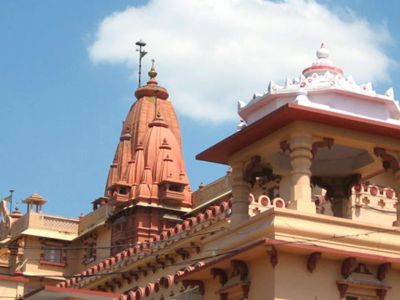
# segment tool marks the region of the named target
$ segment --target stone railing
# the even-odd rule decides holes
[[[373,208],[378,210],[395,212],[396,210],[397,196],[395,192],[392,188],[388,187],[380,187],[376,185],[372,185],[367,183],[357,184],[353,187],[352,192],[352,202],[355,207]]]
[[[43,215],[43,227],[47,229],[51,229],[59,231],[75,233],[77,233],[79,225],[79,221],[77,220],[64,218],[55,216]]]
[[[251,192],[249,195],[249,215],[252,216],[256,215],[270,208],[286,208],[287,204],[285,200],[279,197],[271,198],[265,195],[261,195],[257,197],[255,197]]]
[[[10,231],[8,227],[4,221],[0,222],[0,241],[5,239],[6,238],[7,238],[10,233]]]
[[[108,217],[110,207],[107,205],[103,205],[97,209],[80,219],[79,226],[79,231],[78,229],[79,234],[80,234],[94,227],[98,224],[104,222]]]
[[[231,185],[229,181],[229,175],[225,175],[227,176],[222,177],[207,185],[199,187],[199,190],[195,191],[192,196],[193,202],[193,206],[195,207],[199,206],[204,203],[220,196],[231,191]]]
[[[11,224],[11,228],[10,232],[11,236],[15,236],[19,234],[28,227],[29,220],[29,216],[30,215],[26,214]]]
[[[14,237],[20,234],[24,231],[28,229],[43,229],[62,232],[77,234],[79,224],[79,220],[74,219],[70,219],[56,216],[44,215],[41,213],[31,212],[26,214],[16,221],[12,223],[10,233],[12,237]]]

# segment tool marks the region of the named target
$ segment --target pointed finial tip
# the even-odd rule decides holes
[[[156,72],[154,64],[155,64],[155,60],[153,59],[152,58],[152,63],[150,71],[149,70],[148,74],[150,78],[150,79],[154,79],[157,75],[157,72]]]
[[[326,43],[322,42],[320,47],[317,51],[316,54],[318,59],[327,59],[329,56],[329,51],[325,45],[325,44]]]

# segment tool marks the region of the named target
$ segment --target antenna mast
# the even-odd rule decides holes
[[[144,50],[144,48],[146,45],[146,43],[142,40],[141,39],[134,44],[139,47],[135,50],[139,52],[139,62],[138,79],[138,87],[142,86],[141,85],[141,67],[142,67],[141,63],[142,59],[148,52]]]
[[[10,199],[10,214],[12,211],[12,206],[13,194],[15,190],[11,189],[9,190],[10,194],[10,197],[9,195]]]

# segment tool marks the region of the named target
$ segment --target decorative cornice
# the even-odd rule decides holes
[[[163,249],[188,237],[187,233],[196,230],[201,230],[211,225],[215,222],[224,219],[230,215],[230,201],[224,201],[219,205],[215,205],[209,208],[202,213],[185,220],[182,224],[178,224],[174,227],[161,233],[152,242],[138,244],[122,251],[75,275],[69,279],[61,282],[56,286],[63,287],[79,286],[82,287],[97,280],[96,275],[100,275],[121,268],[133,263],[137,263],[146,258],[152,256],[160,250]],[[154,259],[155,264],[151,264],[153,269],[162,268],[162,264],[157,264],[155,257]],[[187,256],[189,252],[181,247],[180,254]],[[126,272],[125,276],[131,276],[130,272]],[[174,259],[171,256],[168,260]],[[196,251],[197,246],[193,249]],[[139,267],[137,272],[140,272]]]

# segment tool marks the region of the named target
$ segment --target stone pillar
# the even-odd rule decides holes
[[[394,226],[400,227],[400,206],[399,202],[400,198],[400,169],[399,169],[394,173],[396,184],[397,182],[396,193],[397,198],[396,209],[396,219],[393,223],[393,227]]]
[[[361,179],[361,175],[357,174],[352,175],[332,177],[312,177],[312,182],[322,188],[326,190],[326,198],[331,202],[331,206],[334,216],[352,219],[352,204],[350,199],[352,192],[351,188],[354,184],[359,183]]]
[[[231,181],[233,198],[232,201],[232,205],[231,224],[234,225],[240,224],[240,223],[249,219],[249,201],[248,201],[250,190],[250,185],[244,180],[243,175],[243,163],[236,163],[232,165]]]
[[[290,151],[291,149],[290,157],[292,169],[291,174],[290,201],[291,201],[290,208],[304,212],[315,213],[316,209],[315,205],[312,201],[312,193],[310,180],[311,176],[312,152],[312,136],[305,132],[293,135],[290,140]]]

